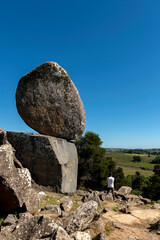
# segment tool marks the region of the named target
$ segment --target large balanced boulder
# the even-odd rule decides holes
[[[34,213],[39,209],[40,205],[40,200],[37,196],[36,192],[31,188],[31,178],[28,169],[24,169],[16,168],[14,163],[14,159],[15,159],[13,150],[12,146],[8,143],[4,144],[0,147],[0,211],[1,213],[13,211],[24,211],[26,210],[31,213]]]
[[[34,181],[38,184],[46,187],[50,186],[53,191],[72,194],[76,191],[77,183],[77,177],[78,161],[77,150],[74,144],[63,139],[53,137],[44,135],[34,135],[25,133],[11,132],[7,131],[5,134],[5,137],[10,144],[12,145],[15,150],[16,157],[22,164],[26,168],[28,168]],[[1,138],[1,132],[0,135]]]
[[[80,138],[83,133],[85,129],[85,110],[77,89],[66,71],[55,62],[46,62],[22,77],[18,85],[16,93],[16,102],[18,111],[20,115],[26,124],[38,132],[42,134],[72,140],[70,139],[75,139]]]

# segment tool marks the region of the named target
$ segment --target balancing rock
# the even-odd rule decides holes
[[[55,62],[46,62],[33,70],[27,74],[23,76],[19,82],[16,93],[16,101],[17,109],[20,115],[27,125],[43,135],[48,135],[69,140],[76,139],[80,138],[83,133],[85,129],[85,122],[86,120],[84,107],[81,99],[79,95],[78,91],[69,76],[67,72]]]

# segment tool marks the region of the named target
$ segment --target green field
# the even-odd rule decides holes
[[[132,154],[119,152],[115,152],[109,153],[107,151],[107,156],[113,157],[112,158],[114,162],[115,160],[117,168],[118,167],[122,167],[125,175],[126,176],[130,174],[132,174],[134,175],[137,170],[139,172],[146,177],[153,175],[153,171],[154,167],[155,164],[151,164],[150,162],[156,157],[152,155],[149,158],[147,154]],[[141,162],[133,162],[133,156],[134,156],[137,155],[141,157]]]

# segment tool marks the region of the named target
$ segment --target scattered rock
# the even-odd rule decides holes
[[[151,200],[146,198],[143,198],[142,196],[141,201],[145,203],[143,204],[151,204]]]
[[[91,237],[88,233],[84,232],[77,231],[77,232],[72,233],[71,236],[74,240],[91,240]]]
[[[87,195],[83,196],[82,201],[85,202],[93,200],[93,201],[97,202],[99,206],[101,206],[101,202],[99,196],[96,192],[92,192]]]
[[[17,169],[14,164],[14,154],[12,146],[9,144],[5,144],[0,147],[0,211],[3,212],[9,212],[17,210],[19,211],[23,211],[27,210],[31,213],[35,213],[39,208],[40,204],[40,200],[37,196],[36,192],[32,189],[31,188],[29,175],[29,171],[26,169]]]
[[[69,76],[67,72],[55,62],[46,62],[33,70],[27,74],[23,76],[19,82],[16,93],[16,101],[17,109],[20,115],[26,124],[38,132],[42,134],[71,140],[80,138],[83,133],[85,129],[85,122],[86,118],[83,104],[79,95],[78,91]]]
[[[56,216],[54,217],[59,216],[61,215],[61,210],[59,206],[57,205],[49,205],[45,206],[45,207],[41,209],[41,213],[42,212],[53,214]]]
[[[91,200],[91,201],[85,203],[79,207],[75,211],[70,214],[65,218],[63,220],[63,226],[64,228],[69,234],[77,231],[81,231],[87,228],[89,225],[93,220],[97,210],[98,206],[97,202]]]
[[[158,203],[154,203],[152,207],[152,209],[156,209],[160,210],[160,204]]]
[[[12,236],[14,235],[8,231],[4,230],[0,232],[0,240],[18,240],[14,237],[16,236]]]
[[[60,226],[56,229],[55,229],[53,233],[52,234],[50,239],[57,240],[72,240],[65,230]]]
[[[40,198],[46,197],[48,195],[42,191],[37,194]]]
[[[101,233],[100,232],[97,236],[92,239],[93,240],[108,240],[108,239],[105,234]]]
[[[150,225],[152,226],[149,227],[150,231],[160,231],[160,220],[155,223]]]
[[[132,189],[131,187],[126,186],[122,186],[118,191],[119,195],[120,194],[126,195],[131,193]]]
[[[73,202],[70,198],[66,197],[60,200],[63,201],[60,205],[61,209],[66,212],[70,211],[71,210],[73,206]]]
[[[30,239],[31,240],[35,238],[39,239],[40,238],[50,237],[53,234],[54,230],[57,230],[58,226],[56,222],[53,220],[47,217],[42,216],[40,217],[31,217],[33,218],[24,217],[20,218],[20,219],[16,228],[14,232],[14,236],[18,239],[26,240]]]
[[[8,215],[4,220],[2,225],[5,226],[10,225],[14,225],[16,223],[17,219],[17,217],[13,214],[8,214]]]
[[[10,232],[12,232],[16,226],[17,218],[14,214],[8,214],[8,215],[4,220],[1,225],[1,231],[5,231],[3,230]]]
[[[113,198],[112,193],[108,193],[107,195],[107,192],[104,192],[100,193],[99,197],[101,201],[113,201]]]

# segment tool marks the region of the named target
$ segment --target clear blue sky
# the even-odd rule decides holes
[[[19,79],[25,74],[46,61],[55,61],[67,71],[78,89],[84,105],[86,113],[86,130],[98,133],[103,142],[103,147],[148,148],[160,148],[160,0],[114,0],[86,1],[60,0],[56,1],[52,0],[43,1],[39,0],[23,0],[7,1],[1,1],[0,13],[0,127],[6,130],[15,131],[33,132],[23,121],[18,114],[16,109],[15,94]]]

